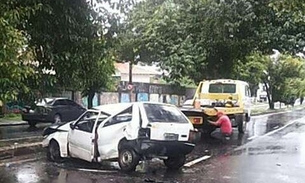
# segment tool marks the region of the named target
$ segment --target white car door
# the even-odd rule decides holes
[[[115,115],[109,118],[101,124],[98,128],[98,141],[97,139],[99,153],[102,160],[107,159],[117,158],[118,156],[118,145],[120,141],[120,140],[124,138],[124,131],[127,125],[132,121],[135,111],[135,105],[132,105],[122,110],[122,111]]]
[[[96,111],[87,111],[81,118],[74,123],[71,124],[71,127],[69,131],[68,138],[68,144],[69,152],[70,156],[77,158],[79,158],[90,162],[93,160],[94,156],[94,144],[95,134],[94,130],[93,130],[96,124],[99,113]]]

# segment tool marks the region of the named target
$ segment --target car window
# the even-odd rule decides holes
[[[54,104],[54,106],[65,105],[67,105],[66,100],[56,100]]]
[[[120,113],[114,116],[107,121],[104,125],[104,127],[120,123],[127,122],[131,121],[132,119],[132,107],[130,107]]]
[[[144,104],[144,108],[146,112],[147,116],[149,122],[169,122],[184,123],[188,123],[188,120],[176,107],[169,105],[151,104]]]
[[[68,105],[76,107],[79,107],[79,105],[75,102],[71,100],[66,100],[67,104]]]
[[[87,113],[85,114],[77,121],[75,125],[75,129],[86,132],[91,133],[93,129],[94,124],[98,116],[98,112],[94,112],[88,111],[89,112],[85,112]]]

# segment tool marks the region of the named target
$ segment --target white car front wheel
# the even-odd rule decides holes
[[[60,150],[59,145],[55,140],[51,140],[50,145],[49,143],[47,154],[47,158],[51,161],[55,162],[59,162],[62,161],[62,157],[60,155]]]

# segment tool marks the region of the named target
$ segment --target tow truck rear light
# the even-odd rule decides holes
[[[202,122],[202,117],[193,117],[192,119],[192,123],[195,124],[201,124]]]

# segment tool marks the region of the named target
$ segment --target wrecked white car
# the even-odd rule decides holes
[[[172,105],[160,103],[142,102],[137,102],[133,103],[126,103],[112,104],[99,106],[87,111],[75,121],[57,126],[51,126],[44,130],[44,135],[43,146],[48,148],[47,155],[50,160],[54,161],[58,161],[65,157],[70,157],[79,158],[91,162],[100,162],[106,160],[117,160],[122,171],[134,171],[139,162],[144,159],[159,158],[163,159],[165,165],[171,169],[178,169],[184,165],[186,157],[185,156],[192,151],[195,145],[192,138],[196,138],[195,132],[193,126],[187,118],[179,109]]]

